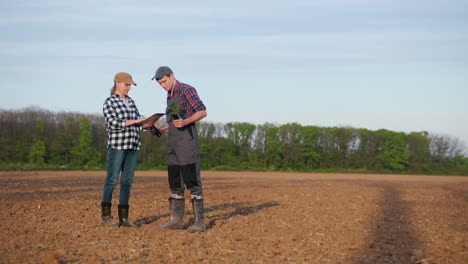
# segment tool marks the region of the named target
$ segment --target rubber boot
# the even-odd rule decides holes
[[[119,224],[119,228],[120,226],[129,227],[136,227],[138,226],[128,221],[128,219],[129,205],[118,205]]]
[[[183,220],[185,208],[185,200],[184,198],[180,199],[175,199],[177,198],[170,197],[169,199],[170,211],[170,218],[168,222],[166,224],[159,227],[161,229],[182,229],[183,227]]]
[[[106,226],[116,226],[118,225],[112,222],[111,211],[111,203],[103,202],[101,204],[102,220],[102,224]]]
[[[193,225],[188,228],[189,232],[202,232],[207,229],[204,223],[205,216],[204,215],[204,204],[203,199],[199,199],[193,198],[192,201],[193,210],[195,215],[195,220]]]

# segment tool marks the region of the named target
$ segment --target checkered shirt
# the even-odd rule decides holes
[[[180,109],[179,114],[181,118],[185,119],[191,116],[196,112],[206,110],[206,108],[202,101],[199,97],[197,92],[195,88],[187,84],[181,83],[177,80],[176,82],[172,96],[170,90],[166,99],[171,100],[175,97],[179,97],[180,103]]]
[[[128,108],[118,94],[114,94],[105,100],[103,107],[103,112],[105,119],[108,138],[108,147],[120,150],[139,150],[141,143],[140,135],[142,128],[137,125],[125,126],[125,122],[128,120],[134,120],[142,117],[139,112],[134,101],[127,95],[129,106]]]

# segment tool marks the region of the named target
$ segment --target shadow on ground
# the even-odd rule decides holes
[[[217,214],[208,216],[204,216],[209,220],[206,225],[207,229],[211,228],[219,221],[239,216],[245,216],[253,214],[263,209],[275,206],[279,206],[279,203],[273,201],[251,206],[248,202],[225,203],[209,207],[205,209],[205,213],[209,213],[221,210],[225,210],[233,207],[234,211],[226,213]],[[135,221],[135,224],[140,225],[151,224],[157,221],[162,218],[168,218],[170,214],[164,214],[162,215],[145,217],[139,219]],[[183,226],[186,227],[190,224],[195,220],[191,218],[188,223]],[[193,211],[186,211],[186,214],[193,215]]]

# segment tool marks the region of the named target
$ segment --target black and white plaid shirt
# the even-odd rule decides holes
[[[108,137],[108,147],[121,150],[138,150],[141,145],[140,135],[142,130],[141,126],[135,125],[125,126],[125,122],[128,120],[134,120],[142,117],[139,112],[134,101],[128,96],[128,106],[126,106],[123,99],[121,99],[119,95],[114,94],[105,100],[103,107],[103,113],[105,118]]]

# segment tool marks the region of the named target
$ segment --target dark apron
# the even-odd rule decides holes
[[[182,128],[176,128],[173,124],[174,117],[170,114],[168,114],[169,110],[166,108],[166,119],[169,126],[168,137],[168,175],[171,192],[178,195],[183,195],[184,191],[184,184],[190,190],[192,195],[202,196],[202,187],[200,177],[200,170],[199,166],[200,162],[200,156],[198,135],[195,124],[193,123]],[[177,99],[177,97],[173,97],[172,100]],[[186,118],[183,115],[182,118]],[[169,99],[167,103],[169,104]]]

